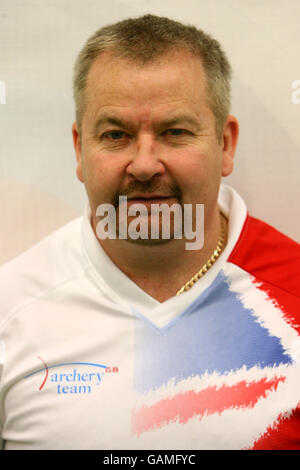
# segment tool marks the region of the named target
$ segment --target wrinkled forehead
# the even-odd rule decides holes
[[[144,107],[147,103],[151,105],[182,101],[199,103],[206,99],[206,83],[204,70],[200,58],[196,57],[189,52],[181,51],[172,51],[150,62],[142,64],[127,58],[120,57],[114,53],[106,52],[99,56],[92,65],[88,74],[86,90],[86,107],[91,112],[96,112],[96,108],[110,106],[125,108]]]

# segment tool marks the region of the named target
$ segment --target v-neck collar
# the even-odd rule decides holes
[[[161,303],[145,292],[121,271],[110,259],[101,246],[91,226],[90,208],[87,206],[83,217],[82,234],[84,249],[93,267],[93,274],[95,282],[104,295],[135,315],[139,315],[144,317],[158,328],[162,328],[177,317],[182,312],[211,285],[224,266],[238,240],[247,216],[247,209],[245,203],[236,191],[228,185],[221,184],[218,201],[219,208],[228,220],[228,239],[227,244],[221,255],[209,270],[189,291],[173,297]]]

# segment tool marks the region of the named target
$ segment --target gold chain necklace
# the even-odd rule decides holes
[[[181,289],[180,288],[176,294],[177,295],[178,295],[188,290],[204,275],[215,262],[221,253],[223,249],[223,246],[225,238],[225,225],[222,214],[221,216],[221,228],[219,237],[216,249],[215,249],[213,254],[200,270],[200,271],[193,276]]]

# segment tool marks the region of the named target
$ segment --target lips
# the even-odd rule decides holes
[[[143,204],[147,205],[156,204],[169,203],[176,202],[177,198],[174,196],[158,196],[160,195],[144,196],[146,195],[140,196],[139,195],[132,197],[128,198],[128,203],[131,204]]]
[[[152,199],[157,199],[174,197],[175,196],[156,194],[158,193],[144,193],[140,194],[133,194],[132,196],[128,197],[128,200],[137,199],[147,199],[145,200]]]

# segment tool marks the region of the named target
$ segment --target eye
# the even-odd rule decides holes
[[[171,135],[176,136],[178,136],[183,135],[187,133],[187,131],[183,129],[173,128],[175,129],[169,129],[164,133],[171,133]]]
[[[109,137],[109,140],[115,140],[113,141],[119,140],[123,138],[125,134],[123,131],[112,131],[104,134],[104,137]]]

